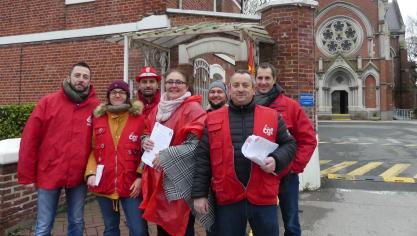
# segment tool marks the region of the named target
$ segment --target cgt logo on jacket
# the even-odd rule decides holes
[[[272,127],[268,127],[268,126],[266,123],[263,129],[263,133],[267,135],[268,136],[274,135],[273,134],[274,129]]]
[[[92,116],[90,115],[91,116],[87,117],[86,122],[87,120],[87,126],[92,126]]]
[[[137,142],[138,138],[138,134],[137,136],[136,134],[132,132],[129,136],[129,140],[131,140],[133,142]]]

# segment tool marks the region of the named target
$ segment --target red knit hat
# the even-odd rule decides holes
[[[143,78],[156,78],[158,82],[161,80],[161,77],[159,76],[154,68],[150,66],[144,66],[146,67],[142,67],[140,72],[138,76],[134,79],[138,82]]]

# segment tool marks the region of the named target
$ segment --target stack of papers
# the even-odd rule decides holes
[[[244,156],[254,162],[260,166],[265,166],[264,162],[268,155],[278,148],[279,145],[264,138],[259,136],[253,135],[252,135],[248,137],[243,145],[241,150]]]
[[[154,142],[154,146],[152,150],[150,151],[145,151],[141,159],[144,163],[151,167],[153,167],[152,161],[155,159],[155,155],[159,153],[162,150],[169,147],[170,144],[173,136],[173,130],[163,125],[156,121],[154,127],[150,136],[150,139]]]

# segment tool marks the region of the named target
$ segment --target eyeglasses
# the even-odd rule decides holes
[[[111,95],[115,96],[117,94],[121,96],[123,95],[127,95],[127,92],[123,90],[113,90],[110,92],[110,96]]]
[[[186,84],[186,82],[179,80],[174,80],[176,81],[172,80],[168,80],[170,81],[165,81],[166,86],[167,85],[170,85],[171,86],[175,84],[175,85],[179,86],[185,84]]]

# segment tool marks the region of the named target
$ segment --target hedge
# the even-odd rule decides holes
[[[20,137],[27,120],[35,106],[34,104],[26,104],[22,105],[10,105],[0,106],[0,140],[12,138],[16,138]]]

